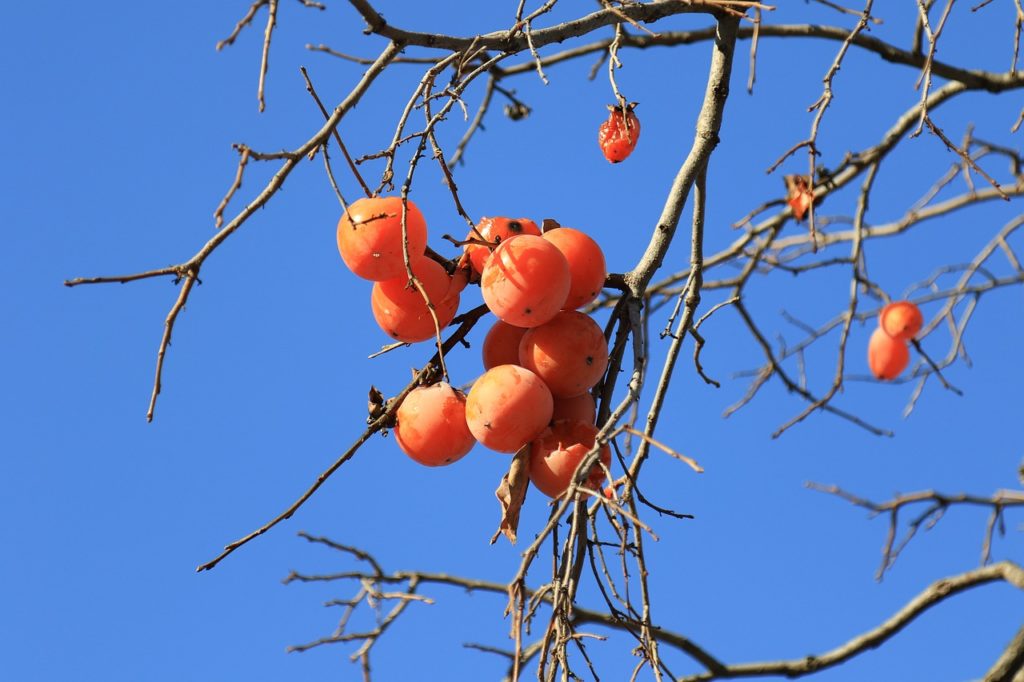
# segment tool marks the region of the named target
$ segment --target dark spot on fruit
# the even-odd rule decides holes
[[[520,233],[524,230],[522,224],[518,221],[513,220],[509,222],[508,227],[511,232]]]
[[[532,313],[532,309],[530,308],[526,308],[524,313],[528,315]]]
[[[593,356],[587,356],[585,361],[588,366],[593,364],[594,360]]]

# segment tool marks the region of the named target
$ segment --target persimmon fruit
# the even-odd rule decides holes
[[[905,369],[909,362],[909,351],[906,341],[891,337],[883,328],[879,327],[873,333],[868,344],[868,361],[871,372],[877,379],[885,381],[894,379]]]
[[[599,126],[598,143],[605,158],[612,163],[619,163],[626,159],[634,150],[637,144],[640,133],[640,123],[633,109],[636,104],[631,104],[625,107],[625,112],[621,106],[608,106],[610,113],[608,119]]]
[[[536,488],[549,497],[556,498],[562,495],[569,487],[577,467],[594,445],[599,430],[594,426],[581,421],[564,420],[556,422],[531,443],[528,472],[530,480]],[[589,487],[599,491],[605,476],[605,469],[595,463],[591,469],[585,483]],[[610,466],[611,459],[609,446],[605,443],[600,449],[599,459],[606,467]]]
[[[401,197],[375,197],[361,199],[351,204],[338,223],[337,232],[337,244],[342,258],[348,268],[359,277],[374,281],[383,281],[400,276],[405,270],[403,253],[402,224],[403,209]],[[425,219],[420,211],[412,201],[407,201],[406,227],[410,264],[423,257],[427,241],[427,231]]]
[[[485,265],[481,278],[481,289],[486,306],[501,320],[514,326],[529,328],[541,325],[553,318],[565,304],[571,285],[571,278],[567,259],[556,246],[542,237],[533,235],[522,235],[502,242],[493,252]]]
[[[484,241],[493,243],[494,247],[490,247],[480,244],[466,244],[463,251],[469,256],[473,269],[477,274],[481,274],[493,248],[507,239],[521,235],[528,235],[541,236],[541,231],[535,222],[526,218],[484,217],[477,223],[475,231],[471,230],[465,240],[478,240],[482,237]]]
[[[476,441],[469,429],[466,419],[466,395],[444,382],[425,387],[421,386],[410,392],[397,410],[394,433],[400,449],[413,460],[427,466],[442,466],[450,464],[464,457],[475,445]]]
[[[595,240],[582,231],[567,227],[560,227],[544,233],[543,238],[555,245],[567,259],[571,278],[569,294],[562,309],[571,310],[579,308],[595,300],[602,290],[607,274],[606,264],[603,252]]]
[[[378,324],[388,335],[397,340],[409,343],[426,340],[435,336],[434,320],[420,290],[413,285],[404,272],[400,276],[374,284],[371,296],[371,306],[374,317]],[[443,328],[453,319],[458,307],[459,299],[458,287],[440,264],[429,258],[421,258],[412,265],[413,273],[422,285],[435,310],[439,327]]]
[[[550,421],[553,409],[553,401],[550,390],[535,373],[515,365],[500,365],[485,372],[474,384],[467,398],[466,409],[466,418],[470,431],[481,444],[495,451],[506,453],[514,453],[538,436],[547,426]]]
[[[498,319],[488,332],[482,346],[482,356],[484,368],[488,370],[503,364],[519,365],[519,345],[523,336],[528,330],[524,328],[512,326]]]
[[[608,347],[602,330],[588,315],[575,311],[562,311],[548,322],[527,332],[520,343],[519,352],[519,364],[539,375],[549,387],[553,396],[560,398],[570,398],[586,392],[600,380],[606,370],[608,362]]]
[[[902,340],[909,340],[915,337],[923,325],[923,316],[917,305],[909,301],[897,301],[886,305],[882,310],[879,317],[880,327],[891,337]]]
[[[596,417],[596,401],[588,391],[577,396],[568,398],[554,398],[552,421],[567,420],[583,421],[589,424],[594,424]]]

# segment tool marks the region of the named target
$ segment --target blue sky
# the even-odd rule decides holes
[[[366,548],[389,570],[419,568],[505,582],[514,574],[521,548],[486,544],[498,520],[493,491],[509,459],[479,448],[450,469],[424,469],[401,455],[392,438],[375,438],[294,517],[205,574],[193,568],[285,508],[362,430],[369,384],[393,394],[431,351],[422,345],[366,360],[387,339],[372,322],[368,284],[345,271],[333,242],[339,207],[318,160],[297,168],[277,197],[211,258],[175,330],[154,423],[144,421],[162,323],[178,291],[167,279],[66,290],[64,278],[145,270],[184,260],[214,233],[212,213],[235,174],[234,141],[266,151],[296,147],[321,125],[297,69],[305,64],[328,107],[349,90],[363,68],[303,49],[310,42],[369,57],[382,47],[345,3],[332,2],[324,13],[283,2],[270,60],[266,113],[256,112],[256,83],[264,14],[229,49],[213,50],[249,5],[245,2],[162,4],[12,3],[0,28],[3,91],[0,215],[7,251],[2,311],[0,527],[0,679],[209,680],[360,679],[343,645],[290,655],[284,648],[331,633],[338,614],[321,603],[350,596],[348,585],[281,585],[287,571],[328,572],[350,569],[347,560],[295,537],[300,529]],[[933,580],[977,565],[985,512],[959,508],[912,543],[884,583],[873,580],[886,525],[841,501],[803,489],[805,480],[835,483],[873,499],[924,488],[985,493],[1015,485],[1024,426],[1020,418],[1022,291],[1013,288],[985,295],[965,337],[974,367],[957,364],[948,373],[965,397],[929,386],[910,420],[899,416],[913,386],[849,383],[839,404],[897,434],[883,439],[820,413],[775,441],[769,433],[804,406],[773,381],[750,406],[726,421],[720,415],[748,386],[734,373],[759,366],[763,358],[732,312],[724,310],[705,325],[704,367],[724,385],[713,390],[682,362],[657,437],[701,461],[701,477],[667,457],[651,462],[645,493],[697,518],[677,525],[652,518],[662,540],[649,544],[656,619],[731,662],[819,653],[878,623]],[[690,140],[710,50],[702,45],[624,53],[618,84],[639,107],[644,132],[634,157],[615,167],[602,160],[593,139],[611,98],[606,78],[588,81],[589,59],[548,68],[549,86],[528,74],[511,83],[534,112],[518,123],[492,112],[455,176],[469,214],[549,217],[590,232],[604,247],[611,271],[627,270],[642,251]],[[763,40],[754,95],[745,93],[747,43],[741,43],[722,138],[709,172],[707,247],[711,252],[735,238],[729,226],[753,206],[782,194],[782,180],[763,169],[805,134],[835,43]],[[904,679],[962,680],[980,676],[1020,625],[1024,595],[1000,584],[971,592],[926,615],[882,649],[818,677],[823,680]],[[431,587],[437,605],[414,605],[373,651],[378,679],[499,678],[505,668],[497,658],[461,647],[466,640],[506,646],[502,598]],[[840,72],[821,141],[826,165],[874,141],[915,98],[916,72],[853,51]],[[910,235],[868,245],[872,275],[894,296],[944,264],[969,260],[1020,208],[1000,201],[929,224]],[[841,310],[848,286],[843,274],[761,278],[749,290],[749,306],[768,331],[798,338],[779,310],[819,324]],[[908,141],[883,171],[867,219],[878,223],[897,219],[953,159],[933,136]],[[1009,8],[996,3],[981,13],[955,9],[939,57],[976,68],[1006,69],[1012,30]],[[398,65],[382,78],[340,128],[355,154],[383,148],[421,68]],[[398,25],[463,35],[508,25],[515,3],[429,3],[381,3],[381,10]],[[970,94],[935,115],[954,140],[973,122],[980,137],[1020,146],[1007,132],[1019,112],[1019,97]],[[427,217],[433,248],[449,253],[439,234],[463,230],[436,168],[425,163],[411,194]],[[479,373],[484,323],[450,359],[454,382],[469,382]],[[612,679],[625,679],[633,663],[622,638],[589,649]],[[852,25],[848,17],[795,2],[769,19]],[[912,18],[887,7],[875,34],[907,46]],[[833,372],[833,345],[808,355],[812,387],[827,387]],[[1019,518],[1012,518],[993,558],[1023,560]],[[269,178],[273,165],[251,163],[232,213]],[[533,494],[519,527],[524,541],[546,520],[547,507]],[[861,374],[871,325],[854,326],[850,370]],[[853,198],[848,191],[824,203],[822,213],[852,214]],[[465,125],[454,115],[441,131],[442,143],[453,147]],[[681,268],[689,255],[685,239],[670,252],[665,269]],[[677,17],[664,29],[703,26],[704,20]],[[336,163],[341,187],[353,198],[358,188]],[[668,344],[652,340],[651,358],[658,368]],[[804,172],[802,154],[778,172]],[[565,2],[549,21],[581,11]],[[944,338],[926,347],[942,355]]]

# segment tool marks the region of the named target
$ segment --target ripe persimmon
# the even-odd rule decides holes
[[[481,278],[481,288],[484,300],[488,307],[499,319],[514,326],[530,328],[543,324],[556,315],[565,303],[571,284],[568,262],[559,249],[541,236],[522,235],[505,241],[495,249],[484,268]]]
[[[596,241],[582,231],[566,227],[561,227],[544,233],[543,238],[554,244],[565,256],[569,265],[571,281],[569,294],[562,309],[571,310],[579,308],[595,300],[602,290],[607,273],[604,255]]]
[[[462,292],[468,284],[470,270],[467,268],[458,268],[449,278],[449,286],[448,291],[437,306],[438,323],[443,327],[449,324],[458,312]]]
[[[503,364],[519,365],[519,344],[527,329],[513,326],[501,321],[497,320],[488,332],[482,346],[482,356],[484,368],[488,370]]]
[[[548,322],[530,330],[524,335],[519,348],[519,364],[540,376],[548,386],[555,397],[562,398],[577,396],[593,387],[602,377],[607,367],[608,359],[608,347],[602,330],[588,315],[575,311],[562,311]]]
[[[566,398],[554,398],[552,421],[566,420],[579,421],[594,424],[596,417],[596,401],[588,391],[577,396]]]
[[[537,236],[541,235],[541,231],[534,221],[524,218],[515,219],[504,217],[496,217],[492,218],[484,217],[477,223],[475,231],[471,230],[467,236],[467,240],[478,240],[482,237],[484,241],[493,243],[494,247],[490,247],[480,244],[466,244],[463,251],[469,256],[473,269],[477,274],[481,274],[493,248],[511,237],[527,234]]]
[[[449,289],[449,296],[460,294],[467,286],[471,278],[472,271],[468,264],[463,264],[460,260],[451,276],[451,285]]]
[[[374,197],[361,199],[351,204],[338,223],[337,240],[339,251],[347,267],[360,277],[374,281],[383,281],[400,276],[405,270],[403,253],[402,224],[403,209],[401,197]],[[407,201],[406,227],[410,262],[414,262],[423,256],[427,241],[426,223],[422,214],[412,201]]]
[[[435,333],[434,321],[426,302],[418,288],[414,286],[404,273],[400,276],[374,284],[371,296],[371,306],[374,317],[380,327],[394,339],[409,343],[421,341],[434,337]],[[452,320],[458,307],[459,297],[458,291],[451,293],[454,287],[452,280],[441,265],[429,258],[421,258],[412,265],[413,273],[423,286],[435,310],[439,325],[442,329]]]
[[[553,401],[550,391],[541,379],[532,372],[516,365],[500,365],[485,372],[474,384],[467,398],[466,417],[469,429],[480,443],[493,450],[506,453],[514,453],[539,435],[547,426],[550,421],[553,408]]]
[[[909,351],[905,340],[890,337],[881,326],[875,330],[870,339],[868,349],[868,361],[872,374],[879,380],[891,380],[897,377],[906,367],[909,362]]]
[[[618,163],[626,159],[633,151],[637,144],[640,132],[640,123],[633,110],[635,103],[625,107],[613,106],[608,107],[610,113],[608,119],[599,126],[598,142],[604,156],[610,163]]]
[[[444,382],[425,387],[421,386],[411,391],[402,403],[396,413],[397,422],[394,431],[397,442],[402,451],[416,462],[428,466],[441,466],[453,463],[467,454],[476,442],[466,423],[466,395]]]
[[[879,317],[880,327],[891,337],[902,340],[909,340],[916,336],[923,325],[923,316],[917,305],[909,301],[897,301],[886,305],[882,310]]]
[[[580,421],[564,420],[556,422],[532,442],[529,461],[529,478],[535,487],[550,498],[562,496],[571,484],[573,475],[582,460],[594,446],[598,430],[595,426]],[[601,491],[601,484],[605,478],[605,469],[595,463],[591,469],[585,482],[586,486]],[[610,466],[611,459],[609,446],[605,444],[600,447],[599,457],[606,467]]]

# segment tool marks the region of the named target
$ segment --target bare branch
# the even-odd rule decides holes
[[[867,509],[874,515],[886,514],[889,518],[889,530],[882,553],[883,557],[876,576],[880,580],[886,571],[893,566],[900,552],[916,534],[917,530],[925,523],[929,529],[935,525],[948,508],[959,505],[980,506],[992,509],[992,515],[986,527],[982,547],[982,564],[987,563],[990,557],[992,538],[996,523],[1006,508],[1024,507],[1024,491],[1000,490],[988,498],[964,493],[949,495],[930,490],[900,495],[881,504],[864,499],[835,486],[826,486],[809,482],[807,488],[837,496],[857,506]],[[905,508],[914,505],[924,505],[924,511],[910,521],[905,537],[896,545],[900,512]]]
[[[883,623],[837,647],[818,655],[811,655],[797,659],[730,665],[718,672],[712,671],[682,678],[679,682],[704,682],[716,679],[750,677],[783,676],[793,678],[815,673],[842,663],[858,655],[881,645],[929,609],[962,592],[991,582],[1004,581],[1024,591],[1024,569],[1014,563],[1003,562],[936,581]]]
[[[391,43],[382,52],[373,66],[366,71],[363,76],[342,103],[338,105],[322,128],[295,151],[283,154],[284,162],[261,192],[237,214],[235,218],[225,225],[190,259],[182,264],[126,276],[80,278],[66,281],[65,285],[70,287],[85,284],[117,282],[121,283],[153,277],[172,275],[179,278],[191,275],[195,278],[206,259],[214,251],[277,193],[288,176],[307,154],[325,142],[346,112],[358,103],[364,93],[389,62],[400,52],[402,46]],[[155,404],[155,398],[160,392],[159,380],[167,345],[162,343],[158,353],[158,371],[147,417],[151,422]],[[193,288],[186,284],[167,317],[171,327]],[[170,333],[169,326],[165,324],[165,337],[169,343]],[[250,158],[259,159],[257,153],[250,153]]]
[[[162,387],[162,375],[165,353],[170,344],[173,327],[178,315],[183,309],[194,284],[196,283],[198,275],[198,267],[186,273],[177,299],[170,311],[165,321],[164,330],[158,350],[154,384],[146,416],[147,422],[152,422],[156,401]]]
[[[1003,653],[986,674],[982,682],[1017,682],[1024,671],[1024,626],[1022,626],[1007,646]]]
[[[227,193],[217,207],[214,213],[215,221],[215,227],[219,229],[223,223],[223,214],[234,194],[241,186],[245,167],[249,159],[251,151],[247,146],[239,145],[237,148],[239,152],[240,156],[235,178]]]
[[[259,9],[269,3],[269,0],[255,0],[249,8],[246,13],[239,21],[226,39],[220,41],[216,44],[216,48],[219,52],[223,47],[232,45],[242,30],[251,23]]]
[[[276,19],[278,4],[279,0],[269,0],[268,11],[268,18],[265,30],[260,67],[258,90],[257,93],[260,113],[265,110],[265,100],[264,95],[266,74],[268,69],[269,53],[272,36],[273,31],[276,25]]]
[[[396,396],[389,401],[384,412],[370,423],[369,427],[362,433],[348,449],[320,474],[312,485],[284,511],[251,533],[227,545],[221,553],[211,560],[197,567],[198,572],[212,569],[221,561],[240,547],[263,534],[281,522],[288,519],[344,464],[349,460],[370,437],[390,424],[398,408],[407,395],[426,378],[434,373],[442,355],[436,355],[420,370],[409,384]],[[442,349],[446,354],[463,338],[486,311],[486,306],[479,306],[452,334],[443,345]]]

